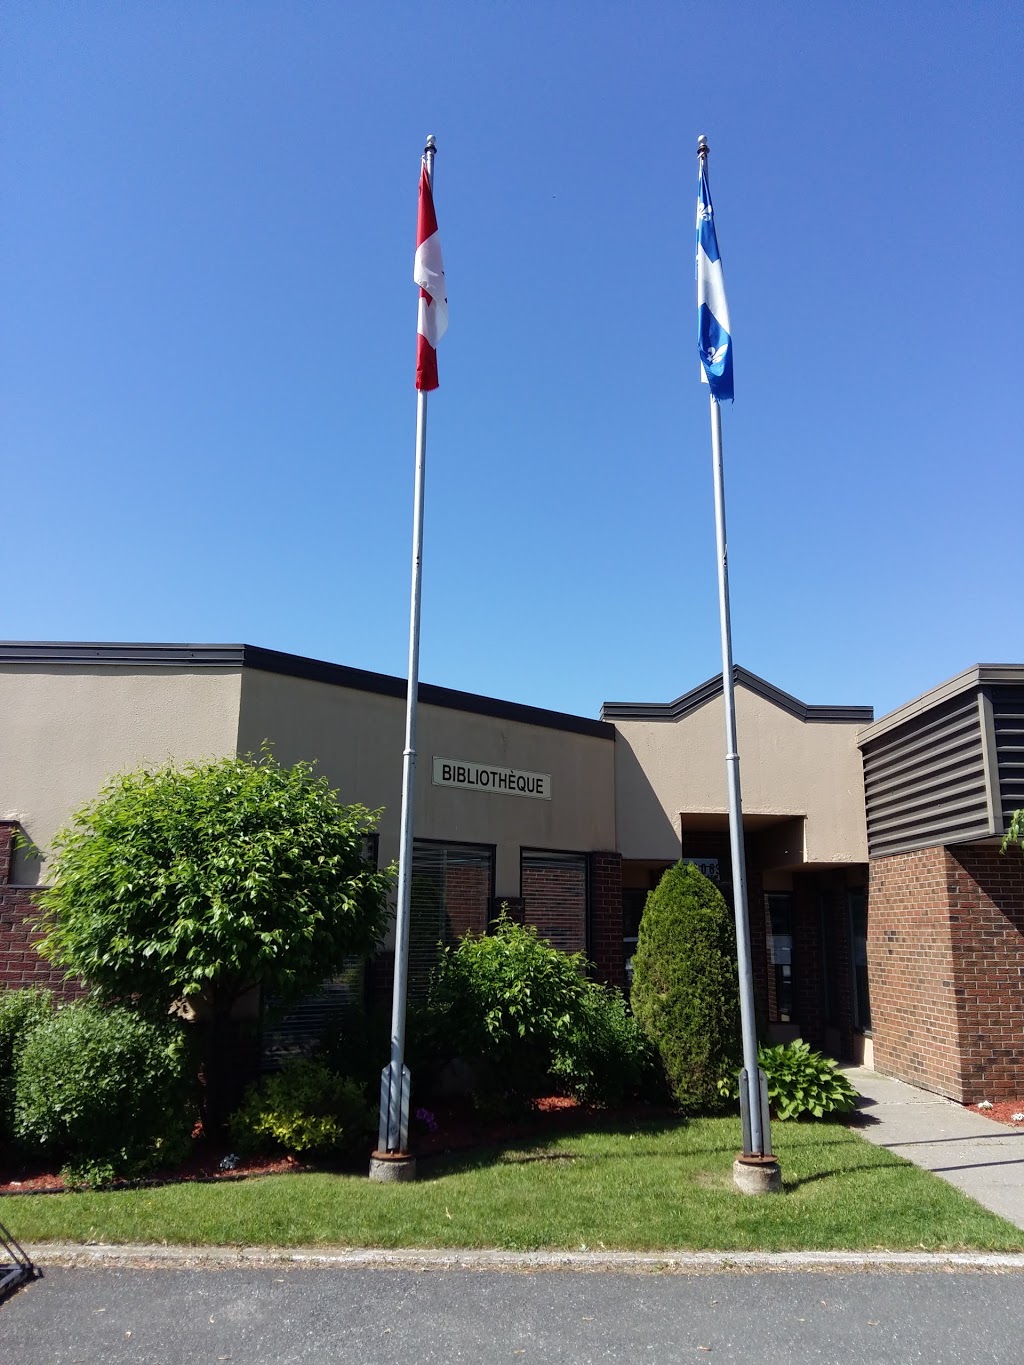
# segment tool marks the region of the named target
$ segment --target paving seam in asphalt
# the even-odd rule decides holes
[[[37,1267],[64,1266],[79,1268],[90,1266],[209,1269],[271,1266],[359,1269],[534,1271],[543,1270],[679,1273],[749,1270],[872,1270],[879,1269],[1024,1271],[1024,1253],[893,1251],[690,1252],[566,1251],[449,1250],[348,1248],[198,1247],[136,1244],[114,1245],[84,1245],[68,1243],[38,1243],[24,1248]]]

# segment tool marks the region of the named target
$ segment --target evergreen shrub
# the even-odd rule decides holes
[[[36,1026],[54,1012],[53,994],[47,990],[32,988],[0,990],[0,1141],[10,1139],[13,1135],[14,1081],[20,1054],[29,1035]]]
[[[241,1153],[284,1151],[323,1156],[358,1156],[366,1153],[377,1121],[358,1082],[334,1073],[320,1058],[296,1058],[285,1065],[281,1071],[267,1078],[262,1085],[250,1087],[240,1108],[232,1115],[228,1127]]]
[[[637,950],[633,960],[632,1009],[637,1022],[658,1051],[671,1094],[685,1113],[707,1112],[722,1106],[718,1083],[739,1065],[742,1054],[734,921],[720,890],[691,864],[680,863],[666,871],[656,888],[649,894],[640,923]]]
[[[179,1163],[188,1152],[196,1111],[190,1075],[192,1069],[182,1024],[170,1019],[152,1020],[124,1007],[103,1008],[89,1001],[65,1005],[36,1026],[23,1045],[15,1081],[14,1127],[17,1139],[63,1161],[72,1180],[101,1185],[116,1176],[131,1176]]]

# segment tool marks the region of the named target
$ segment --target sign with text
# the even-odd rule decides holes
[[[693,864],[705,876],[716,883],[720,881],[719,858],[685,857],[681,860],[686,864]]]
[[[432,778],[434,785],[461,788],[547,800],[551,800],[551,775],[496,766],[465,760],[457,760],[434,756]]]

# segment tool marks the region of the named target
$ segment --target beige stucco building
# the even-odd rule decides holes
[[[596,720],[421,684],[416,782],[411,986],[422,985],[438,942],[487,925],[503,904],[563,948],[584,951],[607,981],[624,986],[646,894],[679,857],[695,860],[731,896],[721,677],[714,678],[668,703],[607,703]],[[893,1069],[953,1094],[970,1088],[915,1062],[912,1025],[892,1003],[880,1024],[872,983],[891,994],[878,916],[869,933],[869,887],[878,904],[892,905],[891,859],[908,852],[887,812],[905,794],[914,851],[965,837],[992,851],[1015,796],[1012,782],[999,794],[999,716],[1024,713],[1024,669],[965,675],[876,724],[870,707],[807,705],[741,668],[735,670],[738,742],[741,756],[748,905],[756,990],[765,1028],[778,1037],[801,1035],[839,1056],[870,1057],[872,1035]],[[383,865],[398,858],[405,680],[247,645],[0,644],[0,833],[20,830],[45,853],[57,829],[114,775],[134,768],[252,753],[269,741],[280,761],[315,760],[344,800],[382,811],[375,855]],[[942,731],[949,710],[977,716],[985,798],[970,829],[914,823],[913,755],[931,755],[929,735]],[[24,958],[3,943],[22,943],[24,917],[47,864],[17,851],[6,876],[0,855],[0,980],[15,985]],[[924,766],[937,783],[943,784],[943,749]],[[371,983],[389,980],[386,948]]]

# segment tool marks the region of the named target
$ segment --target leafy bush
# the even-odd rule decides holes
[[[776,1117],[781,1120],[805,1117],[821,1118],[836,1114],[850,1113],[856,1106],[857,1092],[845,1075],[838,1070],[835,1062],[814,1051],[800,1039],[790,1043],[773,1046],[759,1046],[757,1062],[766,1075],[769,1102]],[[738,1098],[738,1080],[735,1076],[721,1082],[721,1093],[734,1099]]]
[[[734,919],[718,889],[692,865],[680,863],[668,870],[648,897],[640,924],[637,950],[633,960],[632,1008],[638,1023],[658,1051],[671,1092],[684,1112],[701,1112],[721,1106],[718,1082],[740,1062],[741,1048]]]
[[[502,914],[488,935],[466,934],[457,945],[443,950],[433,973],[427,1005],[419,1020],[428,1051],[447,1060],[458,1055],[475,1069],[474,1099],[480,1107],[510,1113],[527,1108],[531,1100],[560,1088],[592,1102],[616,1103],[639,1087],[649,1070],[649,1051],[618,994],[585,978],[586,962],[582,954],[565,954],[540,937],[534,927],[517,925]]]
[[[189,1076],[191,1066],[182,1025],[170,1020],[149,1020],[122,1006],[106,1009],[90,1002],[66,1005],[36,1026],[22,1049],[15,1082],[14,1128],[18,1138],[64,1160],[72,1176],[99,1184],[115,1175],[134,1175],[182,1160],[188,1151],[195,1114]]]
[[[0,1141],[13,1137],[14,1081],[20,1054],[31,1031],[54,1011],[52,992],[39,989],[0,990]]]
[[[357,1155],[365,1151],[377,1120],[358,1083],[332,1072],[322,1060],[301,1057],[288,1063],[280,1072],[267,1078],[261,1087],[251,1086],[242,1105],[229,1120],[231,1134],[242,1153],[283,1150],[314,1155]]]
[[[587,981],[578,1010],[573,1013],[569,1041],[557,1049],[551,1074],[579,1099],[588,1103],[615,1107],[634,1097],[660,1098],[662,1089],[657,1053],[629,1010],[620,991]]]

